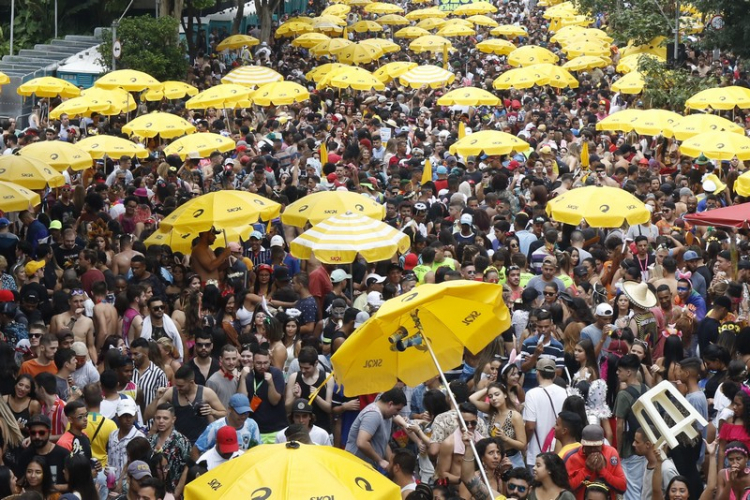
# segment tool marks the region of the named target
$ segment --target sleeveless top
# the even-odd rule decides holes
[[[29,406],[30,408],[31,399],[29,399],[25,409],[18,412],[13,410],[8,402],[8,407],[16,420],[17,420],[20,429],[26,436],[26,429],[27,423],[30,417],[30,413]]]
[[[197,409],[203,402],[203,386],[198,385],[196,395],[192,404],[184,405],[179,405],[178,391],[173,388],[172,403],[175,410],[176,421],[175,422],[175,429],[186,437],[194,444],[203,431],[209,424],[207,417],[198,414]]]
[[[513,414],[513,410],[509,410],[507,415],[504,421],[501,426],[503,433],[511,439],[516,439],[515,429],[512,423]],[[490,437],[496,437],[498,433],[497,429],[494,424],[494,420],[497,415],[498,414],[494,414],[490,423],[489,430]],[[513,456],[517,454],[519,450],[513,449],[506,449],[506,456]]]
[[[295,344],[293,343],[288,347],[286,348],[287,352],[287,356],[283,369],[285,376],[287,376],[288,375],[289,367],[294,360],[295,359],[294,352]]]
[[[130,348],[128,334],[133,321],[140,313],[139,311],[133,308],[128,308],[125,313],[123,317],[122,333],[122,337],[125,343],[126,347]]]
[[[297,382],[300,386],[301,390],[300,398],[304,398],[305,400],[309,400],[310,395],[319,387],[323,384],[327,376],[326,372],[318,368],[318,377],[311,386],[304,382],[301,372],[298,371]],[[330,417],[328,413],[327,413],[316,404],[312,404],[313,413],[315,416],[315,424],[329,433],[331,432]],[[321,392],[321,396],[325,398],[325,388]]]

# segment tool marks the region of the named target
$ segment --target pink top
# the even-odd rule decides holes
[[[743,425],[732,424],[727,422],[722,425],[719,434],[719,438],[722,439],[726,443],[733,441],[737,441],[741,442],[750,449],[750,436]]]

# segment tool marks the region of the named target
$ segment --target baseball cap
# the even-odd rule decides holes
[[[574,272],[575,276],[583,277],[587,275],[587,271],[588,272],[586,267],[582,265],[574,267]]]
[[[332,283],[339,283],[346,279],[351,279],[352,276],[341,269],[336,269],[331,273],[330,278]]]
[[[555,373],[556,369],[556,365],[554,360],[547,358],[542,358],[537,361],[536,365],[536,369],[538,372],[551,373]]]
[[[437,166],[436,173],[439,175],[447,175],[448,173],[448,169],[444,166],[439,166],[438,168]]]
[[[366,286],[368,286],[374,283],[382,283],[385,281],[385,277],[378,275],[380,274],[370,273],[366,278]]]
[[[611,306],[609,304],[605,303],[600,303],[602,304],[597,305],[595,312],[596,317],[597,316],[609,316],[613,315],[613,310]]]
[[[411,270],[418,265],[418,257],[415,253],[411,253],[407,255],[406,255],[404,259],[404,266],[403,266],[406,271]]]
[[[291,413],[305,413],[312,414],[313,410],[311,406],[305,398],[299,398],[294,401]]]
[[[533,223],[536,224],[542,224],[546,222],[547,222],[547,218],[543,216],[537,216],[533,219]]]
[[[132,398],[128,397],[124,399],[120,399],[117,405],[116,410],[116,415],[119,416],[128,415],[137,416],[137,406],[135,402]]]
[[[0,290],[0,303],[11,303],[15,302],[15,297],[12,291],[11,290],[3,289],[4,290]]]
[[[35,273],[40,269],[43,269],[46,265],[46,263],[43,259],[38,261],[32,261],[28,262],[25,266],[25,271],[28,277]]]
[[[256,230],[251,233],[250,238],[251,239],[255,238],[256,239],[260,240],[264,237],[263,236],[261,232]]]
[[[27,423],[27,427],[29,428],[36,425],[41,425],[51,429],[51,420],[47,416],[40,414],[36,414],[29,419]]]
[[[367,302],[369,306],[376,307],[381,307],[384,302],[383,298],[381,293],[377,291],[373,291],[368,293],[367,298]]]
[[[368,313],[364,311],[359,311],[361,312],[358,312],[355,319],[354,328],[356,329],[369,319],[370,317],[369,313]]]
[[[595,424],[587,425],[587,426],[583,428],[581,442],[581,446],[602,446],[604,439],[604,433],[602,427]]]
[[[38,303],[40,300],[39,293],[33,290],[29,290],[29,291],[24,292],[21,297],[21,300],[30,304]]]
[[[10,225],[10,221],[6,218],[4,217],[0,217],[0,227],[6,227]]]
[[[285,267],[277,267],[273,273],[274,281],[278,281],[285,282],[289,281],[291,279],[289,269]]]
[[[737,265],[739,270],[750,270],[750,261],[744,259],[740,259]]]
[[[280,247],[284,247],[284,239],[281,235],[276,235],[271,238],[270,243],[270,247],[274,247],[276,246]]]
[[[78,341],[72,344],[72,350],[75,352],[76,356],[86,356],[88,352],[86,344],[82,342]]]
[[[243,394],[237,393],[232,395],[228,403],[230,407],[234,409],[236,413],[241,414],[248,413],[252,411],[249,401],[248,397]]]
[[[460,218],[460,224],[465,225],[463,224],[470,225],[473,223],[473,217],[469,214],[462,214]]]
[[[149,465],[143,461],[137,460],[132,462],[128,465],[127,470],[128,475],[137,480],[140,480],[146,477],[152,477]]]
[[[686,261],[690,261],[700,259],[700,257],[697,252],[690,250],[684,253],[683,259]]]
[[[216,445],[220,453],[233,453],[239,450],[236,430],[230,426],[222,426],[216,434]]]

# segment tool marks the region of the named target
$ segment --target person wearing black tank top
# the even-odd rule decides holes
[[[294,402],[299,398],[309,399],[313,392],[325,383],[325,387],[321,389],[312,404],[312,410],[318,426],[327,432],[331,433],[331,421],[330,416],[333,391],[333,379],[326,381],[327,373],[318,368],[318,354],[315,348],[307,346],[301,349],[298,359],[300,371],[290,375],[286,387],[285,402],[287,413],[291,413]]]
[[[32,397],[35,390],[35,385],[33,380],[29,374],[22,374],[16,378],[13,392],[3,397],[3,399],[8,405],[13,415],[18,422],[20,428],[26,437],[29,434],[26,428],[28,420],[34,415],[40,413],[40,406],[38,401]]]

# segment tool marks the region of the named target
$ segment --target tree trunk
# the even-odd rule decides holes
[[[189,58],[191,62],[194,61],[197,56],[197,50],[195,40],[194,25],[193,18],[194,20],[192,3],[188,0],[187,9],[187,26],[181,16],[180,21],[183,27],[187,44]]]
[[[270,43],[271,39],[273,16],[274,11],[278,6],[281,0],[255,0],[256,11],[260,24],[260,32],[261,40]]]
[[[231,34],[234,35],[239,33],[241,22],[244,15],[244,10],[245,0],[236,0],[237,12],[233,21],[231,29]]]

